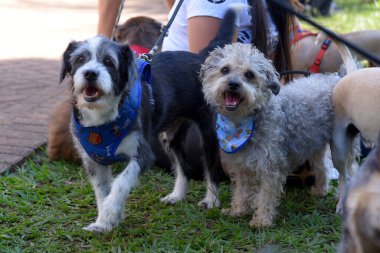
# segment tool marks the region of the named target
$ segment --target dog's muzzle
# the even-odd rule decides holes
[[[87,102],[94,102],[98,100],[101,96],[103,93],[97,86],[96,82],[98,78],[98,72],[91,70],[87,70],[84,74],[84,78],[87,82],[82,91],[84,98]]]
[[[230,82],[228,83],[228,87],[225,91],[223,95],[224,97],[224,101],[226,110],[231,111],[235,111],[238,107],[242,101],[243,99],[240,94],[240,87],[241,85],[237,82]]]

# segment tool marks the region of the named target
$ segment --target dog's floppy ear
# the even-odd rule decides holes
[[[123,59],[127,61],[128,62],[126,62],[128,66],[134,61],[134,54],[133,52],[128,45],[124,44],[125,45],[120,45],[120,49],[121,53]]]
[[[68,46],[64,52],[62,58],[62,63],[61,67],[59,83],[63,83],[62,82],[66,76],[66,74],[71,73],[71,66],[69,60],[70,60],[70,56],[74,50],[78,47],[79,42],[73,41],[71,42],[70,42]]]
[[[279,79],[279,74],[273,68],[273,71],[268,71],[266,72],[267,82],[267,87],[271,90],[274,95],[278,95],[280,91],[281,87],[281,85]]]
[[[133,52],[128,45],[124,44],[126,45],[120,45],[120,50],[123,61],[121,65],[120,72],[121,78],[124,80],[131,80],[136,78],[136,68],[134,67],[135,65],[135,57]]]

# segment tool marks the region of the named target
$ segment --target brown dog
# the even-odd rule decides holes
[[[379,146],[380,142],[380,134],[379,134],[377,146],[369,155],[349,184],[345,194],[343,216],[343,235],[340,243],[338,252],[343,253],[375,253],[380,252],[380,150]]]
[[[322,42],[315,43],[316,34],[310,34],[297,40],[293,45],[293,59],[294,69],[299,70],[309,70],[310,68],[315,69],[320,73],[331,72],[338,72],[343,62],[337,47],[334,43],[328,46],[326,50],[321,49],[322,47]],[[343,37],[354,44],[362,48],[380,58],[380,49],[379,45],[380,41],[380,30],[362,30],[364,31],[359,31],[342,34]],[[291,0],[292,4],[296,11],[303,12],[303,5],[297,0]],[[359,61],[365,60],[362,55],[352,51],[352,53],[355,59]],[[300,23],[295,17],[294,21],[294,25],[297,29],[301,27]],[[320,58],[320,63],[317,67],[315,63]],[[369,66],[374,66],[376,65],[369,61]],[[324,56],[319,57],[318,54],[322,54]],[[312,70],[311,70],[313,72],[317,72]]]
[[[128,44],[133,51],[139,51],[135,49],[143,48],[149,51],[154,46],[156,39],[160,36],[161,23],[151,18],[143,16],[139,16],[137,17],[131,18],[121,25],[116,26],[114,40],[120,43],[124,44]],[[146,52],[136,52],[139,53],[148,53]]]
[[[74,148],[73,143],[72,136],[69,129],[69,125],[72,107],[71,98],[68,98],[61,103],[54,109],[49,122],[49,129],[47,151],[49,159],[54,160],[62,159],[67,161],[80,162],[79,158]],[[127,20],[126,22],[116,27],[115,38],[119,43],[128,43],[137,54],[141,53],[139,49],[144,48],[149,51],[153,47],[156,40],[160,33],[161,24],[150,17],[139,16]]]
[[[333,100],[335,112],[335,120],[332,138],[331,148],[333,163],[339,172],[339,184],[340,196],[336,211],[341,214],[342,210],[343,192],[352,172],[352,164],[355,159],[355,150],[356,140],[359,132],[367,147],[371,147],[376,141],[377,134],[380,130],[380,105],[379,101],[380,93],[380,68],[367,68],[358,70],[348,48],[335,40],[335,44],[339,51],[346,67],[347,73],[336,85],[333,91]],[[322,41],[323,34],[316,39]]]
[[[54,110],[51,116],[49,123],[48,143],[47,148],[48,156],[50,160],[57,160],[61,159],[77,163],[80,163],[80,159],[74,147],[73,139],[69,129],[70,116],[71,118],[72,105],[71,98],[67,98],[66,100],[59,104]]]
[[[335,126],[333,132],[333,140],[331,149],[334,154],[333,159],[334,164],[340,173],[339,180],[339,189],[343,190],[344,185],[348,178],[343,172],[353,158],[352,150],[355,143],[355,139],[358,133],[360,133],[365,145],[370,148],[376,142],[376,136],[380,129],[380,105],[379,101],[380,95],[380,68],[365,68],[349,73],[339,81],[333,91],[333,100],[335,108]],[[341,212],[341,206],[339,203],[336,211]]]
[[[322,43],[315,44],[315,36],[308,36],[303,38],[293,45],[294,61],[294,69],[299,70],[307,70],[312,67],[321,49]],[[365,31],[360,31],[343,34],[342,35],[344,38],[380,58],[380,49],[379,45],[380,41],[380,30],[367,30]],[[339,71],[339,69],[343,62],[340,55],[338,50],[335,44],[331,44],[327,49],[320,63],[319,68],[319,73],[330,72],[335,72]],[[353,55],[356,59],[360,61],[365,59],[360,55],[354,52]],[[369,63],[370,66],[374,66],[375,64]]]

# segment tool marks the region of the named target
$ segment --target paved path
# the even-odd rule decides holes
[[[49,115],[53,107],[68,95],[68,87],[64,85],[58,85],[59,70],[60,66],[59,59],[69,41],[85,39],[94,35],[96,31],[97,13],[97,0],[7,0],[0,0],[0,29],[2,34],[0,45],[0,173],[18,164],[35,150],[47,142],[47,128]],[[165,22],[167,10],[163,0],[125,0],[125,6],[121,18],[121,22],[132,16],[141,15],[146,15]]]

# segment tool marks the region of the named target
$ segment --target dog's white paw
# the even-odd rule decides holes
[[[93,223],[92,223],[86,227],[85,227],[82,229],[87,231],[94,232],[99,232],[99,233],[103,232],[107,232],[112,230],[113,226],[110,224],[108,224],[97,222]]]
[[[311,195],[316,196],[322,197],[326,195],[328,191],[328,189],[327,185],[322,185],[318,186],[312,186],[311,191]]]
[[[248,215],[252,212],[249,212],[249,210],[244,210],[236,208],[231,207],[231,208],[222,209],[222,211],[221,211],[223,215],[228,215],[232,217],[241,217],[247,215]]]
[[[199,202],[198,201],[198,206],[204,209],[210,209],[216,207],[220,207],[220,202],[218,198],[212,198],[214,199],[208,198],[207,197],[205,198]]]
[[[124,206],[122,205],[116,205],[111,203],[113,202],[109,200],[111,199],[106,199],[102,204],[100,208],[98,217],[95,223],[91,223],[89,226],[82,228],[85,230],[95,232],[105,232],[110,231],[116,226],[117,226],[124,217]]]
[[[184,197],[179,196],[175,194],[172,194],[172,193],[168,195],[167,196],[160,199],[160,202],[168,204],[174,204],[184,199]]]
[[[269,217],[263,217],[253,216],[249,224],[252,227],[258,228],[267,227],[273,227],[274,225],[272,221]]]

